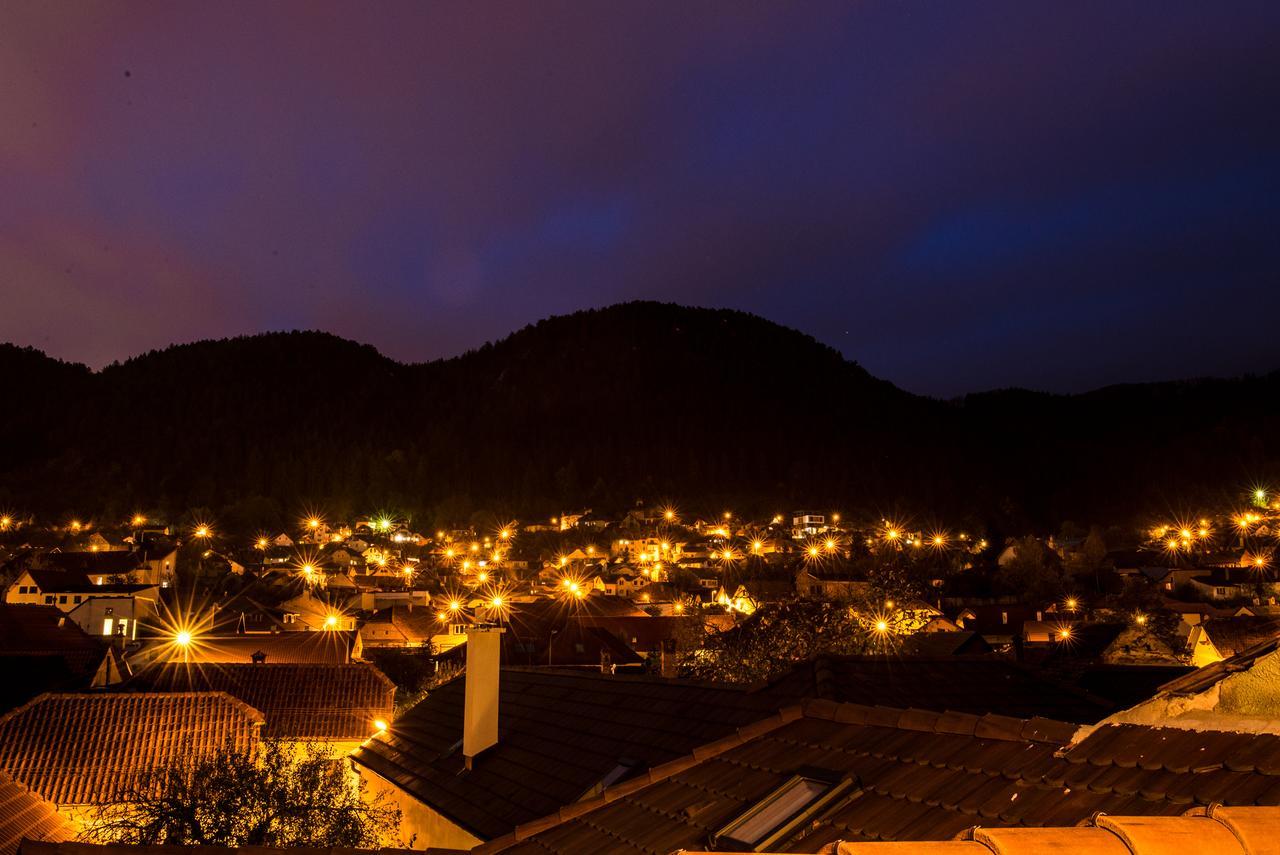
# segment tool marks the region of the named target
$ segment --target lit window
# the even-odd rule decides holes
[[[716,849],[759,851],[778,847],[783,840],[823,808],[852,789],[855,782],[831,770],[805,768],[731,822],[712,837],[711,842]]]
[[[111,618],[106,618],[103,622],[103,636],[109,636],[113,635],[114,625],[114,620]]]

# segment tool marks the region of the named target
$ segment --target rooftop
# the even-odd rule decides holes
[[[193,691],[222,691],[244,702],[262,713],[266,721],[262,736],[298,740],[364,740],[376,731],[375,721],[391,721],[393,716],[395,685],[372,664],[364,662],[342,664],[268,663],[259,664],[221,664],[213,666],[175,663],[145,670],[126,684],[126,690]]]
[[[778,707],[774,700],[737,688],[655,678],[545,669],[504,668],[501,672],[499,742],[475,759],[474,769],[465,772],[461,746],[465,677],[449,681],[395,721],[387,732],[367,742],[353,754],[354,762],[383,776],[482,839],[496,837],[525,822],[560,809],[591,793],[608,777],[623,781],[735,731],[737,727],[769,716]]]
[[[256,739],[263,720],[261,713],[224,692],[200,693],[94,694],[44,694],[0,718],[0,768],[46,799],[59,805],[100,804],[143,784],[153,771],[173,768],[194,753],[211,752],[229,744],[244,747]]]
[[[710,848],[712,837],[755,810],[797,777],[825,773],[846,788],[793,825],[781,821],[767,850],[811,853],[837,841],[948,841],[972,826],[1030,828],[1081,824],[1099,812],[1121,816],[1176,817],[1199,805],[1280,805],[1280,736],[1176,730],[1132,725],[1104,726],[1091,730],[1047,720],[905,710],[812,700],[702,747],[632,781],[606,788],[600,795],[524,825],[477,851],[522,853],[651,852]],[[926,853],[929,848],[913,842],[912,847],[870,851]]]

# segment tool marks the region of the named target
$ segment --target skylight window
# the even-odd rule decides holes
[[[805,768],[744,812],[713,836],[711,842],[715,849],[735,851],[760,851],[773,846],[820,811],[853,788],[854,782],[830,770]]]

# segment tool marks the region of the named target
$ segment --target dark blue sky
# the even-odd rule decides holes
[[[416,3],[7,3],[0,13],[0,337],[96,366],[168,343],[274,329],[319,328],[373,344],[395,359],[418,360],[454,354],[548,315],[639,298],[745,309],[808,332],[905,388],[938,396],[1013,384],[1066,392],[1115,382],[1280,369],[1280,2],[904,2]]]

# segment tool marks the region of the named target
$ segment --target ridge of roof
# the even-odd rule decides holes
[[[553,814],[518,825],[512,832],[484,843],[472,850],[473,855],[483,855],[499,851],[558,825],[586,814],[604,805],[656,783],[663,781],[703,761],[720,755],[758,737],[771,732],[806,715],[800,705],[782,708],[774,715],[740,727],[733,733],[697,748],[691,753],[651,768],[644,773],[621,783],[604,788],[599,795],[563,807]]]
[[[71,692],[48,692],[38,695],[22,705],[0,715],[0,725],[41,704],[51,700],[68,700],[85,699],[94,700],[108,698],[134,698],[143,697],[148,699],[199,698],[214,696],[222,696],[234,707],[238,708],[254,723],[260,725],[265,724],[265,716],[257,709],[223,690],[197,692],[157,692],[135,693]]]
[[[1039,717],[1024,719],[992,713],[981,715],[959,712],[938,712],[912,708],[904,709],[882,706],[872,706],[848,702],[840,703],[825,699],[811,698],[801,703],[804,716],[849,724],[864,724],[933,733],[962,735],[1013,742],[1033,741],[1066,746],[1081,727],[1077,725]]]

